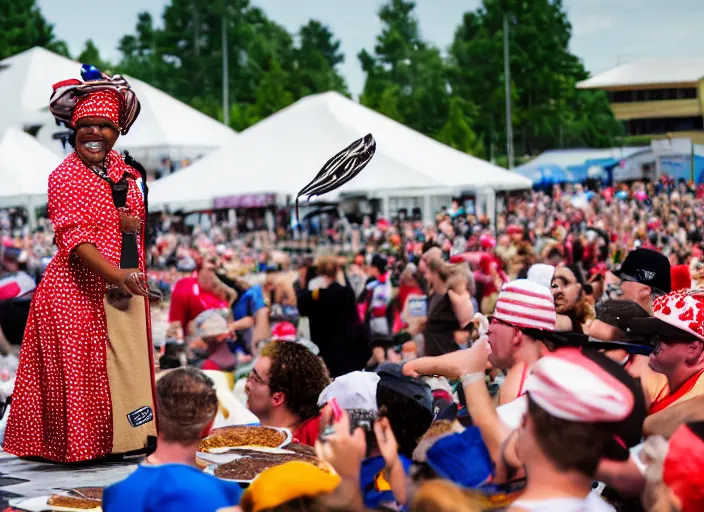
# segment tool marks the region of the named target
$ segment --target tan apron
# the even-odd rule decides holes
[[[121,311],[104,300],[107,323],[109,342],[107,353],[107,368],[112,404],[113,428],[113,443],[112,454],[146,451],[148,444],[148,436],[156,436],[157,431],[156,424],[152,374],[154,370],[153,357],[150,353],[151,345],[148,335],[148,325],[146,315],[145,298],[135,296],[130,299],[127,310]]]

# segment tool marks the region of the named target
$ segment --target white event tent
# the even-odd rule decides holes
[[[135,78],[126,77],[138,96],[142,107],[141,113],[128,135],[119,138],[115,148],[128,150],[149,169],[157,167],[161,158],[167,156],[174,160],[185,158],[193,160],[217,149],[229,145],[237,136],[232,129],[161,91]],[[70,78],[80,78],[80,63],[71,60],[40,47],[36,47],[0,61],[0,127],[13,126],[25,129],[41,125],[36,138],[59,154],[65,154],[61,144],[52,138],[53,134],[63,129],[56,126],[54,119],[48,111],[48,105],[53,83]]]
[[[451,196],[467,191],[493,195],[495,191],[531,188],[531,180],[444,145],[335,92],[329,92],[306,97],[240,133],[233,144],[206,157],[186,168],[151,184],[150,207],[191,210],[208,209],[214,207],[216,199],[248,194],[277,194],[281,196],[292,196],[312,179],[327,160],[357,138],[372,133],[377,142],[376,156],[360,175],[340,189],[341,194],[363,193],[369,197],[381,198],[388,217],[390,200],[415,199],[426,213],[433,209],[433,197],[436,204],[448,204]]]
[[[35,208],[46,204],[47,198],[48,176],[61,162],[61,158],[39,143],[30,135],[16,128],[8,128],[0,131],[0,208],[17,207],[25,207],[29,214],[30,223],[34,224]]]

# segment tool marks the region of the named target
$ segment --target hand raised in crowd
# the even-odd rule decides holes
[[[391,468],[400,461],[398,453],[398,444],[390,425],[388,418],[379,418],[374,424],[374,431],[379,449],[386,463],[386,468]]]
[[[348,413],[343,410],[340,417],[336,422],[332,423],[332,411],[331,407],[325,407],[322,412],[321,427],[332,424],[333,433],[315,442],[315,448],[318,458],[329,464],[338,474],[343,479],[359,479],[362,463],[366,450],[366,443],[363,429],[359,428],[355,429],[354,433],[350,433],[350,423]]]
[[[403,505],[407,503],[406,483],[406,477],[404,468],[398,453],[398,444],[390,424],[388,418],[379,418],[374,425],[374,431],[379,449],[385,462],[385,477],[391,486],[396,502]]]
[[[491,351],[486,338],[482,338],[475,343],[472,347],[464,350],[460,350],[439,356],[433,357],[423,357],[405,363],[402,370],[405,375],[415,377],[422,375],[439,375],[452,380],[461,378],[463,375],[485,371],[488,367],[488,357]]]

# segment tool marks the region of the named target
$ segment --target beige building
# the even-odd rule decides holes
[[[608,93],[611,107],[616,118],[623,122],[626,135],[685,137],[689,138],[695,143],[704,143],[704,58],[681,58],[679,59],[652,59],[621,65],[599,74],[577,84],[578,88],[603,90]]]

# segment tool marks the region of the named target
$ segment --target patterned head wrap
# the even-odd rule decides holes
[[[99,71],[92,66],[84,65],[81,71],[84,81],[70,79],[54,84],[49,108],[57,121],[68,127],[75,127],[75,122],[82,118],[95,116],[106,118],[113,122],[122,135],[126,135],[139,114],[141,108],[138,99],[128,83],[121,75],[110,76]]]
[[[121,113],[123,105],[123,97],[115,91],[110,89],[107,89],[89,94],[82,97],[77,101],[71,120],[71,124],[75,127],[78,120],[88,117],[99,117],[109,119],[119,131],[120,129]]]

